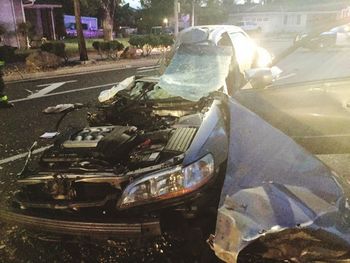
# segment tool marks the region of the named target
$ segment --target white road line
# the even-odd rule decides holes
[[[38,80],[39,79],[42,80],[45,79],[56,79],[68,77],[73,76],[78,76],[91,74],[107,72],[118,71],[128,69],[133,69],[137,70],[138,68],[137,66],[127,65],[125,67],[121,68],[104,69],[87,71],[74,73],[58,74],[54,76],[42,77],[38,78],[38,79],[30,79],[17,80],[9,81],[6,83],[11,84],[26,82],[34,82]]]
[[[153,65],[155,66],[150,66],[137,68],[137,70],[142,70],[151,69],[159,67],[159,65]]]
[[[346,133],[344,134],[338,134],[322,135],[318,135],[302,136],[291,136],[291,137],[299,139],[301,138],[301,139],[305,138],[309,139],[310,138],[349,138],[350,136],[350,134],[346,134]]]
[[[4,159],[0,160],[0,165],[1,165],[15,161],[19,159],[25,158],[28,154],[28,152],[20,154]],[[33,155],[36,154],[40,153],[44,151],[53,145],[50,145],[45,147],[39,148],[37,149],[32,152]]]
[[[153,72],[157,69],[149,69],[147,70],[143,70],[136,72],[138,73],[142,73]]]
[[[37,87],[47,87],[43,89],[42,89],[35,93],[34,93],[27,97],[29,98],[32,98],[41,97],[55,90],[56,89],[60,88],[62,86],[67,83],[74,83],[78,81],[76,80],[71,80],[69,81],[60,82],[45,84],[37,85]]]
[[[291,73],[284,76],[282,76],[276,79],[278,80],[276,81],[286,79],[292,77],[296,75],[296,73]]]
[[[30,94],[34,94],[32,93],[34,92],[28,89],[23,89],[26,91]]]
[[[59,92],[54,93],[46,94],[40,97],[30,97],[18,99],[12,100],[9,102],[13,103],[25,101],[41,98],[46,97],[54,96],[59,95],[76,92],[100,88],[111,86],[118,84],[118,82],[114,83],[111,83],[95,86],[83,88],[71,90]]]
[[[76,80],[71,80],[67,81],[58,82],[43,84],[37,85],[37,87],[43,87],[52,85],[60,83],[73,83],[78,81]]]

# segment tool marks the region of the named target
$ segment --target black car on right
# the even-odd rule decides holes
[[[313,32],[297,34],[294,40],[294,44],[300,42],[301,46],[305,48],[314,50],[315,49],[320,49],[337,46],[344,46],[349,44],[350,36],[350,24],[346,24],[340,26],[334,27],[329,30],[325,31],[321,33],[313,33]],[[308,37],[307,41],[300,41],[306,39]]]
[[[337,36],[337,32],[327,31],[313,37],[309,39],[310,40],[305,42],[301,45],[305,48],[314,50],[315,49],[323,49],[321,48],[331,47],[336,45]],[[295,38],[293,43],[297,43],[309,35],[305,33],[306,34],[298,34]]]

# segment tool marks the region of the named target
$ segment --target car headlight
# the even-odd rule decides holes
[[[272,61],[272,57],[270,53],[266,50],[262,48],[259,48],[258,51],[258,58],[256,64],[257,67],[261,67],[261,68],[265,67],[269,67],[271,65]]]
[[[177,197],[194,191],[204,185],[214,174],[214,160],[212,155],[208,154],[199,160],[185,167],[179,166],[157,172],[148,176],[132,182],[124,191],[118,205],[121,209],[161,200]]]

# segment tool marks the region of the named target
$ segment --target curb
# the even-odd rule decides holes
[[[62,77],[74,75],[80,75],[99,72],[119,70],[140,67],[153,66],[157,64],[160,58],[152,58],[150,59],[138,59],[127,61],[122,61],[114,62],[106,64],[98,65],[83,65],[71,68],[63,68],[52,71],[32,73],[28,73],[22,74],[18,73],[13,75],[8,76],[4,76],[4,81],[7,83],[11,83],[27,81],[32,81],[40,79],[46,79]]]

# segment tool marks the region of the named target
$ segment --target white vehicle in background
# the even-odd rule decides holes
[[[330,31],[336,34],[336,46],[341,46],[350,45],[350,23],[344,25],[332,28]]]
[[[243,29],[245,32],[250,33],[259,33],[261,32],[261,28],[256,22],[250,21],[240,21],[236,23],[235,24],[235,25]]]

